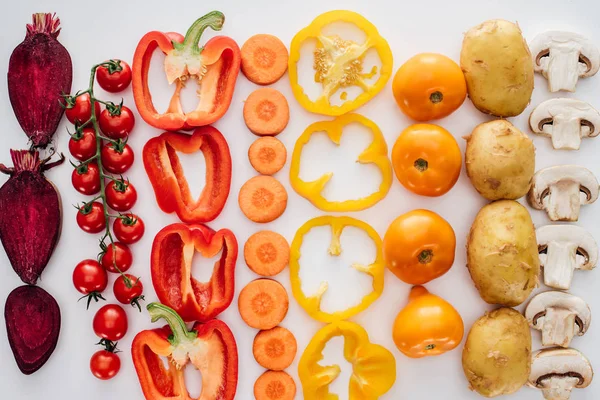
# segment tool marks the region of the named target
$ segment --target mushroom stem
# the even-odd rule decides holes
[[[549,82],[550,91],[555,92],[565,90],[574,93],[579,76],[579,63],[580,49],[569,45],[565,46],[557,46],[551,50],[548,63],[547,77]]]
[[[553,376],[541,382],[541,388],[543,395],[546,400],[569,400],[572,389],[577,386],[579,382],[579,378],[575,377],[565,376]]]
[[[544,265],[544,284],[553,288],[565,290],[569,289],[572,281],[576,260],[577,244],[569,242],[553,242],[548,244],[546,259]]]
[[[580,183],[573,180],[558,181],[556,185],[549,187],[549,194],[544,200],[547,211],[550,217],[554,221],[577,221],[578,219],[580,208]]]
[[[559,149],[579,150],[581,143],[581,121],[577,118],[571,115],[556,115],[553,120],[552,131],[552,135],[551,137],[553,148]],[[573,132],[579,132],[579,135],[574,135]]]
[[[555,346],[568,347],[572,339],[579,328],[577,324],[575,323],[576,315],[573,311],[568,309],[551,307],[547,309],[542,328],[542,342],[543,346]]]

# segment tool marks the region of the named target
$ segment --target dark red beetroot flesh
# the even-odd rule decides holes
[[[50,258],[59,239],[62,219],[60,197],[54,186],[41,174],[46,170],[61,162],[49,163],[40,160],[38,151],[30,152],[26,150],[17,151],[11,150],[14,168],[8,168],[0,164],[0,171],[10,174],[10,178],[0,189],[0,238],[13,268],[24,283],[35,284]]]
[[[34,373],[44,365],[53,352],[57,344],[59,336],[61,321],[60,309],[55,299],[47,292],[41,288],[36,286],[25,285],[14,289],[8,296],[5,307],[5,318],[9,343],[18,366],[22,373],[28,375]]]
[[[16,117],[20,125],[32,142],[35,147],[45,147],[50,141],[57,128],[64,111],[61,105],[61,95],[70,93],[72,81],[72,63],[69,53],[57,39],[60,31],[60,21],[55,15],[48,13],[33,14],[33,23],[27,25],[27,32],[24,41],[15,48],[10,58],[8,72],[8,88],[10,100]]]

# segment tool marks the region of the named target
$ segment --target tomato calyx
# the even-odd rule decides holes
[[[106,301],[106,297],[105,299],[100,292],[94,291],[88,294],[83,296],[78,299],[78,301],[81,301],[82,299],[87,298],[86,307],[88,310],[92,300],[96,301],[94,302],[98,302],[101,300]]]
[[[116,354],[121,352],[122,351],[117,348],[118,342],[114,342],[110,340],[103,338],[95,345],[98,345],[103,347],[105,351]]]
[[[114,190],[118,192],[124,193],[130,185],[129,180],[124,179],[122,175],[121,175],[119,179],[113,179],[114,185]]]
[[[75,107],[77,97],[83,95],[88,92],[86,91],[82,92],[78,91],[75,95],[63,94],[61,96],[65,103],[61,102],[60,101],[60,105],[64,108],[67,109],[71,109]]]
[[[93,206],[93,201],[88,201],[90,202],[85,203],[84,202],[82,206],[76,205],[74,206],[81,214],[86,215],[90,214],[92,212]]]
[[[127,144],[127,140],[124,140],[119,138],[119,139],[110,141],[109,146],[111,148],[116,152],[120,154],[122,154]]]
[[[427,264],[431,262],[433,258],[433,251],[428,249],[420,252],[418,256],[419,263],[423,264]]]
[[[121,115],[121,113],[123,106],[123,100],[122,98],[120,104],[116,105],[115,103],[111,102],[110,101],[105,103],[106,110],[107,110],[112,117],[119,116]]]
[[[432,103],[435,104],[439,103],[443,101],[443,93],[439,91],[436,91],[432,93],[429,98]]]
[[[136,216],[131,216],[134,214],[121,215],[123,214],[119,215],[118,219],[120,219],[124,225],[129,226],[134,226],[138,221],[138,217]]]
[[[418,158],[414,163],[414,167],[420,172],[425,172],[428,168],[428,161],[421,158]]]
[[[107,69],[109,74],[111,75],[115,73],[123,71],[123,68],[121,64],[121,60],[117,59],[111,59],[101,64],[101,66],[106,68]]]

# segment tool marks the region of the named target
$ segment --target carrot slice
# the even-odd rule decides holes
[[[238,306],[241,317],[246,323],[250,327],[264,330],[273,328],[279,324],[285,317],[287,313],[289,304],[289,299],[286,290],[279,282],[269,279],[258,279],[251,282],[243,288],[239,295],[238,302]]]
[[[243,110],[243,117],[248,129],[258,136],[274,136],[282,132],[288,124],[289,118],[289,106],[285,97],[277,90],[270,88],[261,88],[250,94],[245,103]]]
[[[296,393],[296,385],[292,377],[284,371],[266,371],[256,380],[254,387],[254,395],[256,400],[293,400]]]
[[[281,235],[272,231],[264,230],[253,234],[246,242],[244,246],[244,258],[246,263],[251,270],[256,273],[263,276],[273,276],[278,274],[288,265],[290,257],[290,247],[286,239]]]
[[[258,172],[265,175],[272,175],[282,169],[285,164],[287,156],[287,150],[281,141],[273,137],[260,137],[250,147],[248,153],[249,160],[254,169]]]
[[[283,370],[291,365],[296,355],[297,349],[297,343],[293,334],[285,328],[278,326],[269,330],[260,331],[256,336],[253,343],[253,354],[257,362],[264,368],[279,371]]]
[[[273,35],[265,34],[258,34],[249,38],[244,44],[241,49],[241,68],[243,73],[251,82],[262,85],[272,84],[281,78],[287,69],[289,56],[287,48],[281,40]]]
[[[281,183],[271,176],[256,176],[247,181],[242,187],[239,192],[238,201],[240,208],[247,218],[254,222],[263,223],[270,222],[276,219],[283,214],[287,206],[288,195],[286,190]]]

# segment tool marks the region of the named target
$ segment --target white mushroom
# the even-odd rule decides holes
[[[600,66],[600,53],[597,47],[589,40],[583,36],[572,32],[556,31],[549,31],[540,34],[534,38],[530,45],[531,52],[534,60],[534,68],[536,72],[541,72],[544,77],[548,79],[550,92],[563,90],[574,92],[578,79],[591,76],[597,73]]]
[[[545,400],[569,400],[572,388],[585,388],[590,384],[593,378],[593,371],[589,361],[580,351],[573,349],[552,348],[539,351],[533,354],[532,359],[532,366],[528,384],[530,386],[542,390]]]
[[[574,225],[546,225],[536,230],[540,263],[543,269],[544,279],[544,284],[553,288],[565,290],[569,289],[572,281],[574,270],[589,270],[594,269],[598,261],[598,246],[592,235],[584,228]]]
[[[532,185],[527,197],[533,208],[545,210],[552,221],[578,221],[580,205],[593,203],[598,198],[599,186],[598,181],[591,171],[583,167],[575,165],[563,165],[545,168],[536,172],[532,180]]]
[[[581,143],[581,138],[586,137],[596,137],[600,132],[600,113],[589,104],[580,100],[565,98],[555,98],[543,102],[534,109],[530,116],[529,122],[531,129],[534,133],[540,134],[551,138],[554,149],[559,149],[578,150]]]
[[[541,293],[534,297],[528,305],[525,311],[525,316],[532,328],[538,330],[542,330],[542,346],[560,346],[565,348],[569,347],[571,341],[575,334],[581,336],[585,334],[591,322],[591,312],[589,307],[584,300],[578,297],[564,292],[554,291]]]

